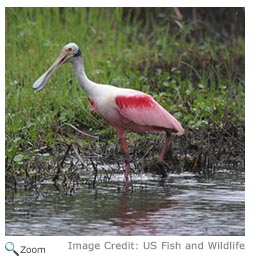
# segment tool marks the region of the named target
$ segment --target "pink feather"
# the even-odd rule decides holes
[[[184,130],[178,120],[167,111],[161,106],[149,95],[145,94],[141,92],[137,94],[129,96],[116,96],[115,100],[119,113],[124,117],[130,121],[140,126],[148,127],[152,130],[157,131],[165,131],[165,129],[172,129],[174,133],[184,134]]]

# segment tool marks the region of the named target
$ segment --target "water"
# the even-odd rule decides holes
[[[216,173],[214,177],[209,179],[197,177],[193,174],[188,173],[176,174],[171,174],[169,178],[163,181],[151,175],[133,176],[133,186],[125,188],[120,176],[117,176],[108,183],[97,183],[97,189],[92,189],[83,183],[72,195],[66,194],[61,186],[60,191],[51,183],[43,183],[33,191],[26,191],[20,189],[15,193],[10,191],[6,193],[6,235],[126,235],[208,235],[222,235],[241,236],[245,234],[245,206],[244,183],[244,173],[238,172],[222,171]]]

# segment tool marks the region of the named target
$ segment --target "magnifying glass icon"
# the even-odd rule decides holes
[[[5,249],[8,251],[12,251],[18,256],[20,255],[15,251],[14,247],[14,243],[10,242],[7,242],[5,245]]]

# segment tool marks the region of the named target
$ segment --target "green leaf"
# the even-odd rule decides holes
[[[19,154],[15,156],[13,160],[15,160],[13,161],[18,163],[23,161],[24,157],[24,155],[23,154]]]

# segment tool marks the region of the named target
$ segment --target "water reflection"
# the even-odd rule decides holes
[[[122,182],[116,179],[107,183],[98,183],[96,189],[90,189],[84,184],[71,196],[66,194],[62,189],[58,190],[50,183],[43,184],[34,191],[26,191],[19,189],[15,194],[7,190],[6,197],[6,235],[244,235],[244,173],[220,172],[212,179],[198,178],[192,174],[187,173],[172,175],[168,180],[162,181],[152,176],[144,176],[140,181],[140,175],[133,179],[133,184],[126,188]]]
[[[156,235],[156,224],[150,221],[150,216],[157,213],[160,210],[165,209],[169,209],[176,205],[176,201],[172,200],[171,199],[170,189],[165,186],[156,186],[152,189],[148,189],[141,185],[136,184],[132,190],[127,187],[124,191],[119,201],[119,208],[117,209],[117,213],[112,219],[114,225],[119,227],[118,234],[127,235],[132,235],[136,233],[138,235],[142,232],[148,235]]]

